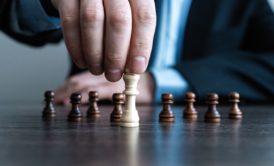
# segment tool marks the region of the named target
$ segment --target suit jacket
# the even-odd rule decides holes
[[[222,99],[226,99],[228,92],[233,91],[239,91],[244,101],[255,103],[267,102],[274,103],[274,14],[266,0],[212,0],[208,1],[200,0],[192,0],[192,4],[188,18],[183,47],[183,55],[174,67],[186,78],[191,88],[197,95],[199,99],[204,99],[208,92],[218,92]],[[0,28],[9,35],[20,41],[31,45],[38,46],[51,42],[59,41],[61,37],[59,30],[41,33],[30,36],[14,32],[8,23],[11,22],[9,7],[13,0],[2,0],[0,3],[0,9],[5,9],[4,11],[0,10]],[[73,64],[71,75],[82,71]]]
[[[4,16],[5,8],[7,5],[8,0],[0,0],[0,27],[2,27],[4,20]]]
[[[25,0],[0,0],[0,30],[1,30],[8,35],[19,42],[33,46],[42,46],[48,43],[55,43],[59,42],[62,38],[62,33],[60,29],[56,30],[48,29],[48,31],[45,27],[45,31],[38,33],[36,33],[28,32],[28,30],[20,19],[20,14],[22,13],[16,13],[18,12],[18,8],[21,2]],[[34,11],[28,11],[34,14],[35,14]]]
[[[217,92],[222,96],[226,96],[229,91],[239,91],[243,99],[252,102],[270,102],[274,103],[274,14],[266,0],[212,0],[208,1],[198,0],[193,0],[186,31],[184,51],[184,56],[177,65],[178,70],[183,74],[199,97],[204,98],[208,92]]]

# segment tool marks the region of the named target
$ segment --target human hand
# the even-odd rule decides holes
[[[73,60],[79,67],[83,68],[87,67],[92,74],[99,75],[104,72],[107,79],[112,82],[119,81],[126,67],[132,73],[140,74],[146,70],[150,56],[156,24],[156,16],[154,0],[69,0],[51,0],[56,9],[59,11],[64,39],[68,50]]]
[[[55,91],[55,99],[56,103],[61,104],[69,104],[69,98],[72,93],[76,92],[80,92],[82,95],[82,102],[87,104],[88,100],[88,95],[89,91],[98,91],[99,93],[99,98],[102,100],[111,100],[113,92],[114,93],[120,93],[125,89],[124,85],[124,81],[122,79],[117,82],[114,83],[107,81],[103,74],[98,76],[91,75],[88,71],[77,75],[73,76],[70,78],[62,85]],[[147,104],[153,102],[154,85],[154,81],[149,73],[145,73],[143,74],[142,74],[138,84],[138,89],[140,93],[137,97],[137,103],[142,103]]]

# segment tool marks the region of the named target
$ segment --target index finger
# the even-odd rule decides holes
[[[78,0],[63,0],[58,2],[58,9],[60,16],[61,20],[62,30],[66,46],[71,57],[74,62],[77,66],[82,68],[86,67],[86,64],[82,54],[82,48],[80,32],[79,11],[79,4]]]
[[[146,70],[150,56],[152,48],[154,33],[155,33],[156,21],[156,13],[154,0],[129,0],[131,7],[133,18],[133,26],[131,39],[131,43],[129,52],[129,56],[127,60],[127,65],[126,67],[130,72],[140,74],[144,72]]]

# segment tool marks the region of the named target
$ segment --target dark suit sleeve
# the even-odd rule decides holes
[[[227,101],[227,94],[231,91],[240,91],[243,101],[255,103],[274,103],[274,16],[272,11],[266,1],[259,0],[256,4],[248,24],[242,47],[234,50],[207,55],[202,58],[190,61],[185,61],[180,65],[177,66],[181,73],[185,76],[192,88],[200,98],[204,99],[208,92],[218,92],[222,99]]]
[[[58,22],[58,18],[48,16],[40,2],[36,0],[32,1],[18,0],[2,0],[0,3],[0,10],[1,8],[0,17],[0,28],[3,32],[16,40],[21,42],[27,44],[34,46],[39,46],[43,45],[47,43],[55,43],[61,41],[62,35]]]

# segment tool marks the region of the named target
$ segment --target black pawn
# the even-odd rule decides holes
[[[183,118],[186,119],[194,120],[198,118],[198,114],[195,108],[194,107],[194,103],[196,100],[195,101],[196,95],[192,92],[188,92],[187,94],[186,92],[185,99],[186,107],[185,107],[183,115]]]
[[[219,98],[217,94],[215,93],[209,93],[207,97],[207,101],[206,102],[208,106],[208,109],[205,115],[205,122],[214,123],[219,123],[221,121],[221,117],[216,107],[217,103],[218,105],[218,100]]]
[[[73,121],[78,121],[82,120],[83,116],[80,110],[79,105],[81,104],[81,100],[82,98],[81,94],[77,93],[73,93],[70,98],[70,103],[71,101],[72,106],[71,110],[68,116],[68,120]]]
[[[110,118],[111,122],[120,122],[122,115],[123,111],[122,113],[122,104],[124,104],[125,97],[124,94],[120,93],[114,93],[112,97],[113,105],[114,103],[114,108],[111,114]]]
[[[45,102],[45,106],[42,113],[42,116],[45,118],[55,117],[56,116],[56,112],[53,104],[54,98],[55,95],[53,91],[46,91],[44,94],[45,100],[44,98]]]
[[[240,101],[240,94],[237,92],[231,92],[229,95],[229,101],[231,104],[229,112],[229,118],[232,119],[241,119],[242,117],[242,113],[238,105],[238,104]]]
[[[95,117],[99,117],[100,115],[100,113],[97,103],[99,99],[99,93],[96,91],[90,91],[89,94],[89,107],[87,113],[87,117],[91,117],[91,118]]]
[[[173,104],[173,95],[169,93],[166,93],[162,94],[161,98],[162,100],[163,108],[159,115],[159,121],[162,122],[173,122],[175,121],[175,117],[171,109],[171,104]]]

